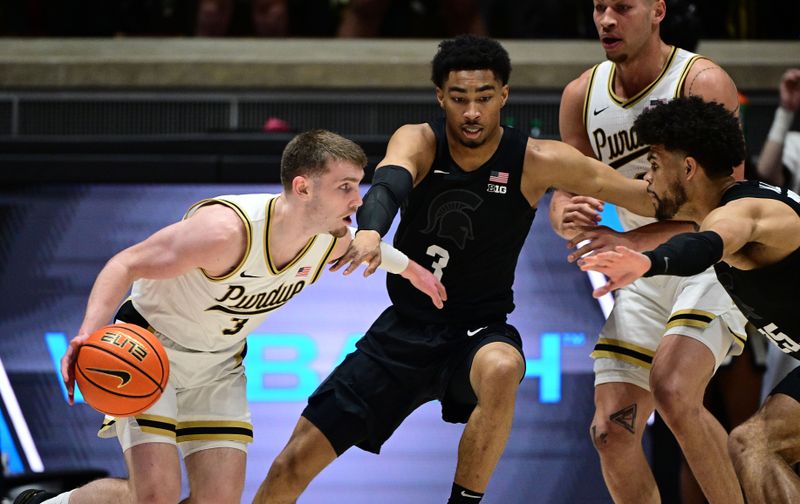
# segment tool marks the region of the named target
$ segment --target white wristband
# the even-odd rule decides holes
[[[767,140],[780,144],[784,143],[786,135],[794,119],[794,113],[781,107],[777,107],[772,124],[767,137]]]
[[[409,258],[402,252],[390,245],[382,241],[380,245],[381,251],[381,262],[379,267],[390,273],[399,274],[407,269],[409,262]]]

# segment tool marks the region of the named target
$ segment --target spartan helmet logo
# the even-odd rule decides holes
[[[466,211],[475,211],[482,203],[484,199],[469,191],[461,189],[455,189],[444,192],[436,197],[429,205],[427,226],[421,233],[429,234],[433,232],[440,238],[452,240],[462,251],[465,247],[467,240],[474,239],[471,214]]]

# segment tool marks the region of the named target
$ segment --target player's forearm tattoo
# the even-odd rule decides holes
[[[613,422],[623,427],[631,433],[635,434],[636,419],[637,411],[637,404],[634,403],[610,415],[609,419]]]

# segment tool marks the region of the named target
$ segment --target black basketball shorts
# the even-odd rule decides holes
[[[800,367],[797,367],[790,372],[772,391],[769,395],[773,395],[779,393],[787,395],[800,402]]]
[[[302,415],[323,432],[339,456],[353,445],[378,454],[382,445],[411,412],[426,402],[437,399],[442,403],[442,419],[452,423],[466,423],[477,403],[477,399],[468,379],[473,358],[480,348],[492,342],[505,342],[518,350],[524,359],[520,335],[514,327],[504,322],[489,323],[475,327],[457,327],[452,325],[428,324],[402,317],[390,306],[377,319],[356,346],[356,351],[348,355],[311,396]]]

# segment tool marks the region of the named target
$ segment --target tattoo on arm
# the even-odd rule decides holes
[[[692,90],[695,83],[698,77],[703,73],[709,70],[713,70],[717,68],[715,67],[709,67],[701,70],[696,74],[689,85],[688,91],[687,91],[686,95],[688,96],[692,96],[693,94]]]
[[[627,430],[632,434],[635,434],[637,410],[637,404],[634,403],[610,415],[609,419],[613,422],[621,426]]]

